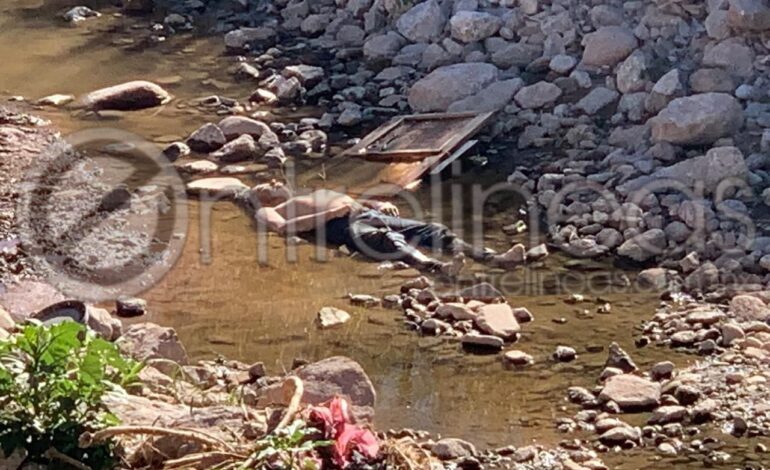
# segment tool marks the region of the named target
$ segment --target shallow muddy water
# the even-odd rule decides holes
[[[560,293],[556,285],[580,270],[557,255],[531,270],[504,274],[471,265],[463,283],[489,278],[507,286],[511,305],[528,307],[536,321],[523,326],[523,337],[514,347],[534,355],[537,364],[525,370],[506,370],[497,357],[465,354],[456,342],[421,336],[402,327],[401,311],[351,307],[345,297],[347,293],[394,294],[409,272],[378,271],[375,263],[332,255],[325,263],[316,260],[313,246],[297,246],[296,262],[287,260],[287,242],[272,236],[268,241],[268,264],[259,264],[257,239],[248,215],[230,203],[218,203],[211,209],[210,244],[201,236],[201,214],[209,211],[191,200],[186,241],[179,261],[162,280],[143,293],[152,310],[142,320],[175,327],[193,358],[210,358],[219,355],[248,362],[263,361],[272,373],[290,367],[295,358],[314,360],[342,353],[362,363],[378,391],[376,420],[380,428],[412,427],[471,440],[482,447],[532,443],[553,444],[566,437],[555,432],[554,419],[572,415],[575,409],[564,400],[567,387],[574,385],[591,387],[604,366],[607,344],[617,340],[643,369],[663,359],[684,364],[690,359],[656,347],[634,348],[633,328],[651,315],[658,301],[653,294],[603,291],[601,296],[612,304],[611,315],[596,314],[595,294],[570,284]],[[0,93],[25,96],[32,100],[54,93],[79,93],[140,77],[166,83],[176,100],[161,108],[132,113],[107,114],[98,119],[65,110],[43,109],[38,111],[66,133],[105,126],[128,131],[158,143],[183,137],[203,123],[219,120],[184,104],[213,93],[244,100],[251,87],[235,83],[227,72],[234,60],[224,57],[221,37],[203,38],[182,35],[146,48],[135,41],[134,19],[115,17],[108,8],[103,16],[73,28],[57,20],[56,15],[68,2],[31,2],[23,0],[0,0]],[[605,457],[614,468],[696,468],[701,465],[685,459],[658,463],[652,452]],[[488,220],[486,242],[497,249],[507,248],[513,240],[494,228],[516,220],[515,203],[497,204],[500,214]],[[315,313],[324,305],[347,309],[354,318],[341,328],[321,332],[314,326]],[[571,364],[556,364],[548,358],[557,345],[573,345],[581,356]],[[508,173],[480,168],[468,172],[456,181],[469,182],[480,178],[497,183]],[[567,291],[585,293],[590,302],[577,305],[563,303]],[[451,210],[445,206],[444,214],[456,214],[459,227],[468,226],[463,206]],[[424,188],[416,195],[421,201],[429,198],[430,188]],[[624,274],[608,266],[594,265],[615,275]],[[598,281],[597,288],[606,289],[608,284]]]

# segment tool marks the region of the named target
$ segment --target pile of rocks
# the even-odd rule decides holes
[[[459,339],[463,347],[474,350],[500,351],[507,345],[518,340],[521,329],[521,324],[533,321],[534,317],[527,308],[510,306],[499,291],[489,284],[480,284],[449,294],[437,293],[431,280],[423,276],[405,282],[401,287],[401,295],[388,295],[382,300],[386,306],[403,309],[405,319],[405,325],[426,335],[450,337]],[[532,360],[516,356],[519,360],[513,361],[528,363]]]
[[[713,462],[726,462],[730,456],[721,450],[724,444],[719,438],[704,434],[703,425],[708,424],[735,436],[770,436],[770,407],[763,398],[770,375],[770,350],[767,346],[768,324],[755,321],[743,325],[748,333],[735,323],[735,307],[727,313],[712,305],[681,299],[673,304],[662,306],[654,320],[645,325],[645,331],[661,331],[663,323],[671,345],[694,347],[697,340],[702,353],[707,342],[714,343],[708,354],[720,353],[679,371],[671,361],[655,364],[648,373],[641,373],[630,356],[615,344],[611,345],[607,364],[599,379],[600,385],[593,390],[575,386],[568,390],[568,400],[584,408],[572,418],[558,419],[557,426],[564,432],[579,430],[595,433],[594,448],[599,451],[640,446],[654,447],[661,455],[704,454],[706,459]],[[646,412],[647,426],[639,427],[627,423],[617,415]],[[742,296],[736,296],[736,307],[748,303]],[[686,330],[689,338],[681,345],[679,339]],[[766,453],[768,448],[759,445],[755,452]]]
[[[218,194],[226,187],[228,194],[247,187],[237,179],[226,175],[252,174],[270,175],[272,170],[282,170],[290,157],[318,157],[325,152],[328,138],[325,132],[317,128],[319,120],[312,118],[303,118],[299,122],[285,124],[278,122],[266,123],[262,121],[243,116],[227,116],[217,123],[208,123],[193,132],[185,142],[174,142],[164,149],[164,154],[171,160],[183,159],[175,164],[181,173],[193,177],[218,173],[227,176],[194,181],[188,184],[188,191],[198,193],[205,189]],[[206,159],[195,159],[195,155],[206,155]]]

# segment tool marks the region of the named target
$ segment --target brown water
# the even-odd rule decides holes
[[[379,272],[374,263],[337,256],[319,263],[311,246],[298,246],[296,262],[287,261],[285,241],[270,237],[267,266],[258,263],[257,241],[249,217],[229,203],[219,203],[212,209],[211,257],[201,257],[200,204],[190,202],[190,223],[182,255],[170,274],[143,294],[150,302],[151,312],[144,320],[175,327],[194,358],[222,355],[248,362],[264,361],[273,373],[289,367],[295,357],[314,360],[342,353],[360,362],[370,375],[378,392],[377,419],[380,428],[412,427],[469,439],[480,446],[554,444],[564,437],[555,432],[553,420],[575,412],[564,400],[569,385],[592,386],[606,359],[606,352],[589,353],[586,348],[616,341],[632,353],[641,368],[665,359],[687,360],[655,347],[634,350],[632,328],[652,313],[657,300],[650,294],[605,294],[614,307],[609,315],[595,314],[597,304],[566,305],[563,293],[553,293],[553,282],[576,271],[555,255],[535,270],[505,275],[505,285],[530,288],[508,298],[512,305],[528,307],[537,320],[524,326],[523,338],[515,347],[536,356],[536,365],[525,370],[505,370],[497,356],[466,355],[455,341],[419,336],[401,326],[401,312],[351,307],[344,297],[347,293],[394,294],[408,272]],[[213,93],[244,99],[250,86],[234,83],[227,71],[234,61],[222,55],[221,39],[180,36],[150,47],[138,46],[135,38],[148,29],[131,29],[137,20],[113,16],[111,12],[73,28],[57,21],[55,15],[67,2],[0,0],[0,92],[34,99],[53,93],[78,93],[137,78],[163,81],[177,99],[165,107],[139,112],[115,114],[95,118],[47,108],[39,111],[66,132],[95,127],[111,127],[130,131],[150,140],[165,142],[186,135],[203,123],[218,119],[187,106],[190,101]],[[617,468],[694,468],[698,465],[681,460],[656,463],[651,453],[606,457]],[[339,329],[320,331],[312,325],[316,312],[323,306],[340,306],[353,314],[353,320]],[[553,363],[548,357],[558,344],[576,346],[581,357],[567,366]],[[498,205],[498,214],[486,223],[493,228],[516,220],[514,204]],[[483,169],[469,172],[456,181],[467,182],[482,178],[496,183],[506,174]],[[509,246],[512,240],[497,230],[490,230],[486,241],[497,249]],[[468,277],[498,279],[501,274],[472,265]],[[423,200],[428,197],[429,187],[417,194]]]

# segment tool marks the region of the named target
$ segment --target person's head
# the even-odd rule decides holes
[[[273,207],[283,203],[293,196],[291,189],[282,183],[274,179],[269,182],[260,184],[255,186],[248,191],[248,198],[254,207]]]

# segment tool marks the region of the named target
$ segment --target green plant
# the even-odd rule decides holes
[[[320,470],[320,463],[314,450],[332,445],[332,441],[315,439],[319,434],[319,430],[308,426],[303,420],[296,420],[290,424],[264,437],[255,443],[255,450],[250,459],[250,463],[243,466],[250,468],[255,464],[256,468],[269,468],[287,470]]]
[[[138,375],[143,365],[122,356],[115,345],[100,338],[78,323],[67,321],[51,326],[34,323],[23,326],[20,331],[0,341],[0,446],[6,456],[21,447],[27,451],[29,461],[46,463],[51,455],[62,455],[82,462],[93,468],[107,468],[111,463],[112,449],[110,444],[84,450],[77,446],[79,434],[117,424],[117,418],[106,410],[102,403],[102,397],[109,391],[119,390],[138,381]]]

